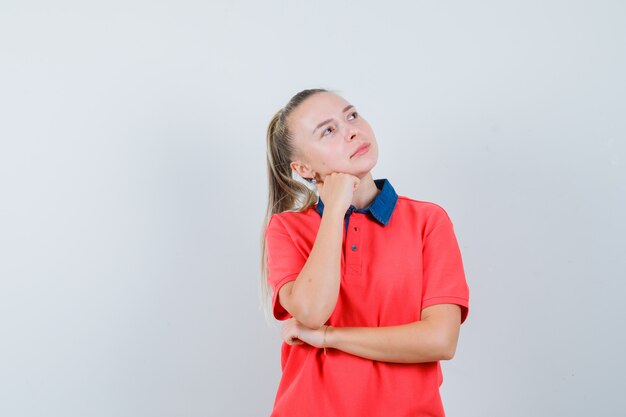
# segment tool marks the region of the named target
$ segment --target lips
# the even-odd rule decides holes
[[[361,145],[351,156],[351,158],[361,151],[367,148],[369,148],[370,144],[366,144],[368,143]]]

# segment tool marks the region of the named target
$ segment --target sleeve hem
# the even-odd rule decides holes
[[[460,325],[466,320],[469,312],[469,302],[468,298],[464,297],[452,296],[436,296],[423,300],[421,309],[434,305],[439,304],[447,304],[447,303],[460,305],[461,309],[461,318]]]
[[[291,314],[280,304],[278,295],[280,290],[282,286],[291,281],[295,280],[299,274],[299,272],[290,274],[284,277],[276,283],[273,288],[272,302],[273,316],[278,320],[284,320],[290,318]]]

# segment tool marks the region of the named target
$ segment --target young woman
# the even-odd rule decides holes
[[[453,359],[461,326],[469,312],[469,290],[453,225],[446,211],[439,205],[398,195],[387,178],[373,179],[371,172],[378,159],[378,147],[372,128],[350,103],[335,93],[322,88],[299,91],[271,120],[267,133],[269,188],[268,208],[262,242],[262,274],[261,287],[267,314],[283,321],[281,356],[282,373],[271,417],[445,416],[439,390],[443,378],[439,361]],[[304,180],[314,185],[308,188]]]

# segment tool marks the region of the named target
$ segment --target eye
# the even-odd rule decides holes
[[[350,120],[353,120],[360,116],[359,115],[358,112],[355,111],[349,114],[352,116],[354,117]],[[335,129],[331,127],[328,127],[322,131],[322,136],[328,136],[324,134],[326,133],[325,132],[332,129],[333,130]]]

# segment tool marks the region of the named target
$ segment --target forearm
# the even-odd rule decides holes
[[[351,354],[365,358],[380,361],[403,363],[410,363],[427,362],[451,359],[453,350],[450,342],[442,331],[433,323],[423,320],[402,325],[381,327],[331,327],[327,330],[326,339],[326,347],[338,349]]]
[[[291,298],[298,307],[299,320],[312,328],[319,328],[328,320],[335,308],[340,288],[340,271],[341,253],[343,238],[343,217],[333,212],[329,211],[324,213],[315,241],[308,258],[301,272],[295,281],[291,291]]]

